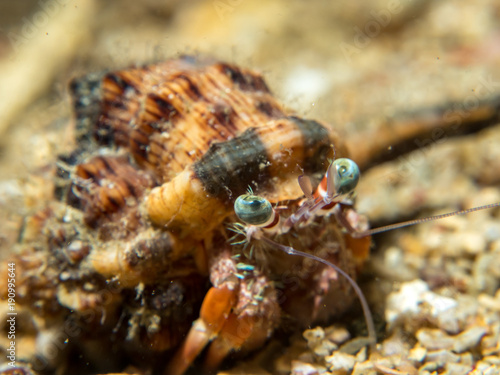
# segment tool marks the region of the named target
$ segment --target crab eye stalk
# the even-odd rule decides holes
[[[273,220],[274,211],[270,202],[265,198],[250,194],[244,194],[237,198],[234,204],[234,209],[237,216],[240,220],[247,224],[259,226],[264,225]]]
[[[355,162],[350,159],[344,158],[338,158],[333,163],[333,167],[328,170],[333,172],[333,178],[334,182],[335,190],[338,194],[344,195],[349,193],[355,189],[359,180],[360,173],[359,168]]]

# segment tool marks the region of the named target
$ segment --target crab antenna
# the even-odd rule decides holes
[[[373,318],[366,299],[358,284],[343,270],[334,264],[324,259],[309,253],[303,252],[295,249],[291,247],[280,244],[264,236],[260,239],[269,244],[290,255],[295,255],[309,258],[322,263],[334,269],[338,273],[342,275],[351,285],[356,293],[361,303],[367,327],[369,341],[371,350],[375,352],[375,346],[377,341],[375,328]]]
[[[459,211],[436,215],[424,218],[416,219],[394,224],[392,224],[360,232],[355,231],[349,234],[354,238],[359,238],[381,233],[388,231],[405,227],[422,223],[441,219],[449,217],[458,215],[462,215],[482,210],[500,207],[500,202],[490,204],[476,207]]]

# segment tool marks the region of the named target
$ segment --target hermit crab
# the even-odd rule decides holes
[[[215,370],[231,352],[246,353],[259,348],[287,321],[300,328],[327,321],[347,310],[360,291],[353,281],[369,252],[370,240],[367,220],[353,209],[352,194],[358,175],[345,145],[331,126],[295,116],[275,99],[259,73],[208,59],[184,57],[152,65],[90,75],[71,83],[78,146],[73,152],[60,156],[54,177],[56,184],[53,200],[26,220],[16,250],[4,265],[15,264],[20,336],[24,337],[21,359],[29,362],[34,372],[61,372],[81,373],[119,371],[130,365],[154,373],[182,374],[194,363]],[[373,327],[369,324],[370,339],[374,341]]]

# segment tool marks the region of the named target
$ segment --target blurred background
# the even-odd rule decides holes
[[[143,0],[100,1],[96,0],[26,0],[0,2],[0,251],[9,251],[16,240],[25,215],[42,206],[52,196],[51,168],[58,155],[74,148],[68,81],[90,72],[116,69],[163,60],[185,54],[213,57],[260,71],[277,97],[300,116],[314,118],[330,124],[348,140],[354,153],[361,153],[374,142],[381,129],[389,130],[400,114],[423,114],[417,122],[425,120],[425,108],[447,108],[448,122],[461,122],[471,117],[477,101],[485,100],[495,104],[500,93],[500,3],[496,0],[375,0],[356,2],[345,0],[205,0]],[[397,221],[422,211],[442,208],[447,211],[473,204],[499,202],[500,130],[491,123],[490,128],[472,136],[450,139],[439,136],[421,144],[426,147],[364,172],[358,193],[358,211],[367,214],[373,224]],[[389,259],[382,250],[375,250],[373,263],[367,271],[387,280],[386,291],[391,289],[393,280],[406,280],[421,275],[427,263],[413,260],[413,266],[405,268],[396,263],[404,259],[401,252]],[[467,291],[482,287],[466,278],[472,265],[468,265],[463,273]],[[382,247],[407,246],[388,237]],[[497,277],[487,285],[491,294],[499,286]],[[481,221],[475,226],[468,222],[460,228],[483,228]],[[384,287],[379,281],[372,289]],[[465,252],[465,259],[476,259]]]
[[[374,141],[380,128],[387,128],[395,114],[456,102],[454,117],[464,118],[468,115],[466,105],[475,98],[489,97],[500,91],[500,3],[494,0],[483,0],[472,3],[465,0],[446,0],[435,2],[428,0],[374,0],[361,2],[317,0],[313,1],[285,0],[254,1],[250,0],[165,1],[26,0],[25,2],[0,2],[0,206],[6,225],[18,226],[19,218],[42,198],[38,192],[26,195],[32,184],[33,172],[41,171],[55,160],[56,155],[73,148],[70,105],[67,90],[69,79],[89,72],[115,69],[158,61],[183,54],[206,55],[261,71],[271,90],[288,106],[300,115],[328,122],[354,144],[353,150],[360,152]],[[360,207],[373,218],[395,219],[415,203],[404,195],[399,199],[389,196],[381,178],[371,179],[365,177],[366,184],[360,187]],[[454,195],[437,194],[433,204],[453,203],[471,192],[466,189]],[[414,171],[422,166],[410,164],[410,172],[403,182],[413,186],[422,183],[422,176]],[[448,187],[450,180],[427,183],[425,188]],[[382,186],[386,199],[376,198],[376,186]],[[418,201],[425,205],[426,199]]]

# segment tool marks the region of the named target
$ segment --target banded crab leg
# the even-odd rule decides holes
[[[226,246],[214,260],[210,270],[212,286],[204,298],[200,311],[200,316],[193,324],[186,338],[165,371],[165,375],[181,375],[187,370],[206,347],[203,367],[207,370],[217,369],[223,360],[233,351],[241,351],[245,352],[255,350],[265,342],[278,324],[280,313],[280,309],[277,299],[277,295],[273,285],[261,271],[249,265],[245,266],[237,263],[232,257],[232,250],[225,241],[221,246]]]
[[[179,375],[184,373],[208,343],[216,337],[223,328],[225,321],[228,317],[235,302],[237,292],[226,286],[222,286],[219,288],[213,287],[207,292],[200,310],[200,317],[193,324],[187,336],[174,358],[166,369],[165,374]]]

